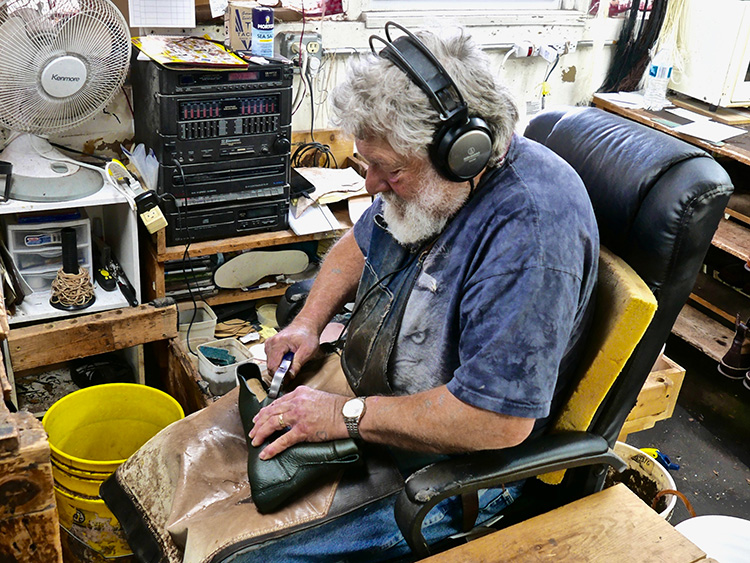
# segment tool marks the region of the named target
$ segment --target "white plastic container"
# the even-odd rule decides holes
[[[215,396],[219,396],[228,392],[236,386],[236,370],[239,365],[253,361],[249,349],[234,338],[227,338],[225,339],[211,341],[198,346],[198,364],[199,372],[203,379],[208,383],[210,392]],[[223,349],[227,351],[236,358],[236,362],[225,366],[218,366],[209,360],[202,351],[204,347],[210,347]]]
[[[76,231],[77,259],[80,266],[86,268],[93,283],[93,257],[90,223],[90,219],[84,216],[80,219],[56,222],[18,223],[15,217],[6,218],[6,238],[9,251],[23,278],[35,292],[49,292],[58,271],[62,266],[62,255],[61,230],[66,227],[72,228]]]
[[[655,482],[658,492],[667,489],[677,490],[675,482],[667,469],[662,466],[657,460],[637,448],[625,443],[617,441],[614,448],[615,453],[623,459],[628,464],[628,468],[634,470]],[[677,500],[676,495],[667,495],[667,507],[658,515],[668,520],[674,510]]]
[[[195,317],[193,320],[194,306],[192,301],[177,303],[178,315],[178,325],[179,337],[181,341],[186,341],[189,329],[191,343],[204,343],[208,341],[214,340],[215,329],[217,322],[217,317],[215,313],[208,304],[202,301],[196,302],[195,309]]]

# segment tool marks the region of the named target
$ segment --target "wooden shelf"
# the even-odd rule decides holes
[[[278,297],[284,294],[286,290],[289,286],[285,284],[280,284],[279,286],[261,290],[246,291],[240,290],[220,290],[217,295],[206,297],[204,300],[211,306],[245,301]]]
[[[699,273],[696,283],[690,296],[691,301],[721,318],[733,327],[737,313],[744,319],[750,318],[750,298],[731,287],[703,273]]]
[[[750,227],[750,193],[740,192],[742,193],[733,193],[726,209],[726,213],[738,221],[739,221]]]
[[[190,257],[206,256],[223,253],[274,247],[289,244],[338,238],[348,231],[352,226],[346,205],[332,207],[333,213],[341,225],[340,229],[299,236],[290,230],[266,232],[239,237],[193,243],[189,247]],[[164,235],[162,230],[159,237],[155,236],[145,242],[143,255],[144,259],[143,269],[147,283],[144,287],[145,298],[149,300],[164,297],[166,293],[165,280],[165,263],[170,260],[183,260],[186,246],[163,246]],[[282,296],[288,286],[280,285],[267,289],[250,291],[236,290],[220,290],[217,294],[204,298],[209,305],[216,305]],[[162,249],[158,249],[161,243]]]
[[[742,260],[748,260],[750,251],[750,230],[735,221],[723,218],[720,222],[712,240],[712,245]]]
[[[235,252],[245,250],[332,238],[343,235],[351,225],[350,221],[337,217],[342,223],[342,229],[303,235],[298,235],[289,230],[267,232],[239,237],[233,237],[224,239],[191,243],[189,247],[189,253],[191,257],[211,255],[219,253]],[[160,262],[164,262],[172,260],[183,260],[185,251],[185,245],[173,246],[165,246],[160,251],[157,243],[156,259]]]
[[[149,305],[141,305],[137,307],[129,307],[67,319],[10,329],[8,343],[13,371],[21,371],[112,351],[136,346],[146,343],[173,338],[177,335],[177,310],[175,305],[159,308]]]
[[[690,305],[685,305],[681,311],[672,329],[672,333],[688,343],[712,359],[718,362],[726,352],[731,344],[734,336],[734,332],[718,322],[710,318]]]

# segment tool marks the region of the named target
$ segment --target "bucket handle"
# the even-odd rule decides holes
[[[689,500],[682,492],[672,489],[665,489],[658,492],[654,497],[651,505],[654,510],[656,510],[656,506],[659,500],[664,496],[668,494],[674,495],[681,500],[692,517],[696,517],[696,513],[692,505]]]

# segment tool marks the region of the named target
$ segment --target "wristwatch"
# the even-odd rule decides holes
[[[349,400],[345,403],[342,409],[342,412],[347,429],[350,437],[356,439],[360,438],[359,427],[359,423],[366,410],[365,398],[361,397],[357,397]]]

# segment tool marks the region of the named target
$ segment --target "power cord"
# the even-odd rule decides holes
[[[542,83],[541,100],[541,109],[544,110],[545,108],[545,99],[550,93],[549,85],[548,81],[552,73],[558,64],[561,57],[559,51],[556,55],[554,62],[549,69]]]
[[[300,79],[305,85],[305,89],[310,95],[310,141],[300,144],[295,150],[291,157],[291,166],[295,167],[314,166],[329,168],[331,167],[338,168],[338,163],[329,145],[316,141],[314,134],[315,110],[315,99],[313,83],[314,78],[322,63],[316,57],[309,57],[306,53],[301,51],[300,61],[305,65],[300,70]]]
[[[202,297],[195,272],[190,258],[189,249],[192,242],[187,213],[188,212],[187,183],[183,168],[177,160],[173,158],[173,162],[181,176],[183,191],[183,204],[182,209],[177,203],[177,201],[173,194],[165,194],[161,197],[171,197],[177,209],[178,221],[178,228],[186,237],[188,242],[185,246],[182,259],[185,264],[184,271],[184,280],[191,300],[193,305],[193,310],[189,324],[186,333],[186,341],[188,349],[192,354],[198,355],[192,348],[190,341],[190,336],[191,330],[197,316],[197,312],[198,308],[197,301],[192,289],[190,280],[187,273],[189,270],[197,289],[199,298]]]

